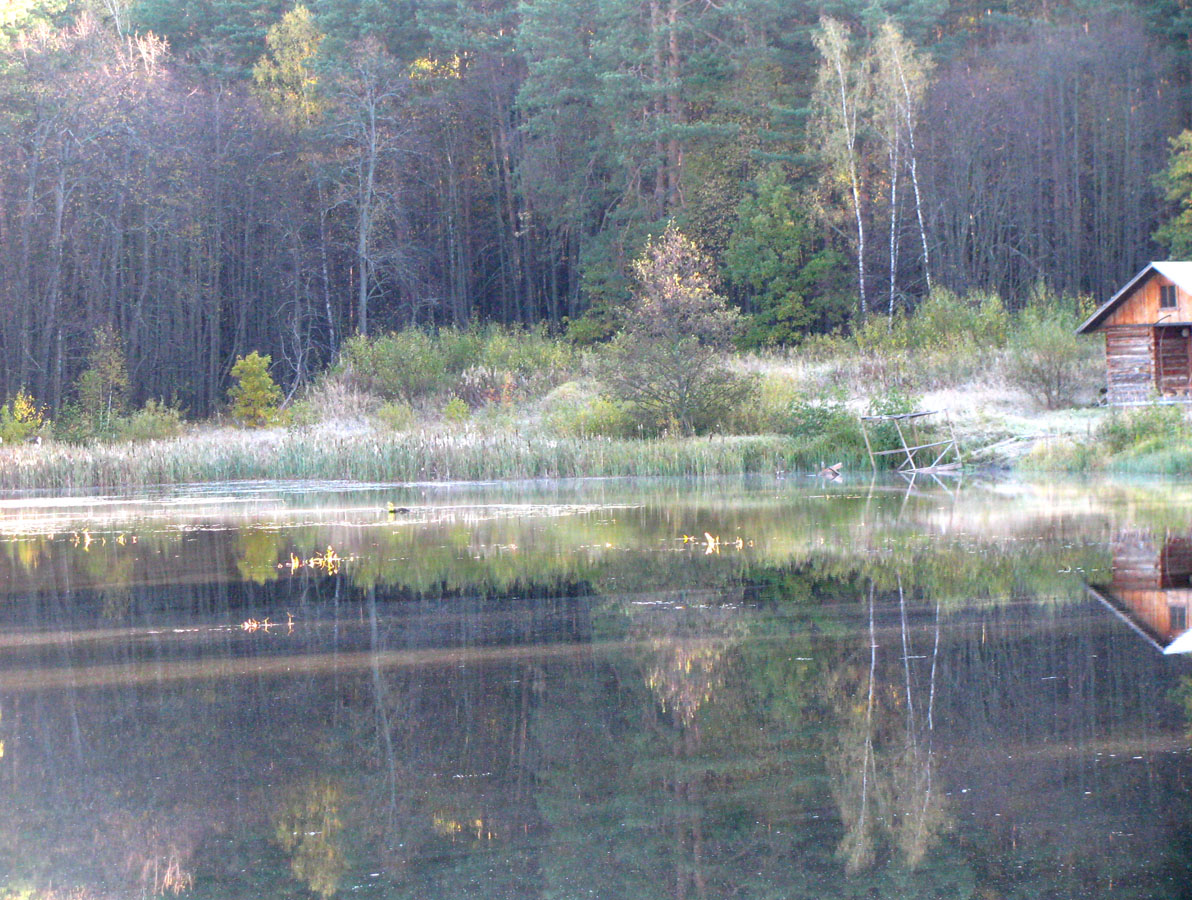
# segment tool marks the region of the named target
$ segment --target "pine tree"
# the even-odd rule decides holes
[[[254,351],[246,356],[238,357],[230,372],[237,383],[231,387],[228,393],[232,404],[231,413],[238,422],[249,427],[264,427],[275,420],[282,394],[269,372],[271,357]]]

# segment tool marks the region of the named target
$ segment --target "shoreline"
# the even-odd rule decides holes
[[[814,432],[801,435],[768,434],[646,438],[562,437],[546,435],[533,428],[485,427],[484,423],[392,431],[352,422],[253,430],[224,427],[196,427],[177,437],[133,442],[77,444],[62,442],[0,446],[0,491],[78,492],[139,491],[165,487],[241,482],[317,482],[383,485],[506,482],[541,479],[648,477],[726,477],[756,475],[813,475],[823,467],[842,462],[846,475],[872,471],[863,447],[833,445]],[[968,473],[993,478],[1086,475],[1149,475],[1163,477],[1192,475],[1192,446],[1185,423],[1168,423],[1164,432],[1118,446],[1106,445],[1105,427],[1133,428],[1131,414],[1096,408],[1033,416],[1001,416],[984,413],[952,417]]]

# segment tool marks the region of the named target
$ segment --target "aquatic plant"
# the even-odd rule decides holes
[[[139,489],[152,485],[223,481],[329,479],[380,482],[452,481],[649,475],[662,476],[706,476],[815,470],[822,462],[824,447],[817,442],[773,435],[671,439],[559,438],[509,430],[487,433],[465,424],[450,429],[392,432],[335,433],[317,429],[194,432],[178,438],[132,444],[78,446],[54,444],[0,448],[0,489],[105,490]],[[845,465],[861,463],[855,452]]]

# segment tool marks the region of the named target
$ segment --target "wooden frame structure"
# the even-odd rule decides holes
[[[1112,297],[1098,308],[1077,330],[1078,334],[1103,333],[1105,338],[1107,393],[1107,402],[1117,405],[1153,402],[1192,402],[1192,261],[1153,261],[1143,268]]]
[[[939,415],[941,411],[918,411],[904,414],[860,416],[864,440],[873,470],[877,472],[877,458],[883,456],[903,456],[895,470],[902,474],[919,473],[935,474],[939,473],[958,472],[963,465],[963,460],[950,418],[944,417],[948,427],[948,438],[942,440],[924,441],[919,432],[919,425],[925,417]],[[892,423],[897,431],[901,446],[895,449],[874,451],[866,423]]]

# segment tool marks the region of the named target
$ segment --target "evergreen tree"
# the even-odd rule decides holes
[[[756,193],[742,202],[726,258],[726,277],[746,308],[752,310],[743,338],[745,345],[753,347],[791,343],[810,331],[828,331],[844,322],[849,312],[848,262],[844,255],[825,245],[815,225],[809,204],[798,197],[780,168],[770,167],[758,181]]]
[[[232,405],[231,410],[233,417],[242,424],[251,427],[261,427],[269,424],[275,419],[281,398],[281,392],[269,372],[271,357],[254,351],[246,356],[237,358],[230,375],[237,381],[229,390],[228,395]]]
[[[1186,259],[1192,258],[1192,130],[1186,130],[1170,140],[1171,153],[1168,167],[1157,176],[1156,180],[1165,193],[1166,199],[1177,206],[1177,213],[1157,230],[1154,236],[1157,241],[1167,247],[1171,258]]]

